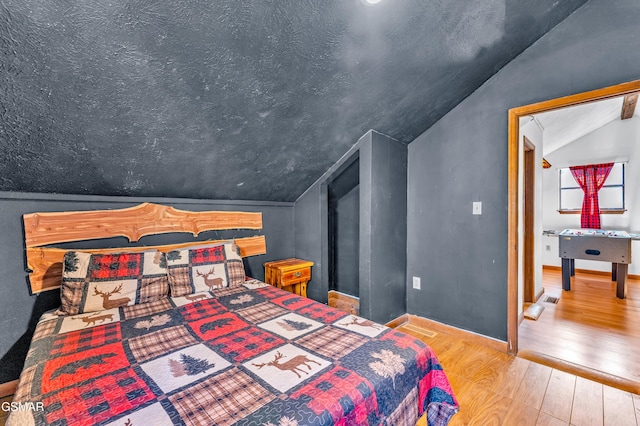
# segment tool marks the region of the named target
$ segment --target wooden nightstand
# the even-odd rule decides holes
[[[286,290],[301,296],[306,297],[307,282],[311,279],[311,268],[314,264],[313,262],[294,258],[287,259],[269,262],[264,262],[265,272],[265,282],[272,285]]]

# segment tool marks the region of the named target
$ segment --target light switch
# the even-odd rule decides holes
[[[421,281],[420,277],[413,276],[413,288],[418,290],[421,289]]]
[[[482,213],[482,202],[473,202],[473,209],[472,211],[473,215],[481,215]]]

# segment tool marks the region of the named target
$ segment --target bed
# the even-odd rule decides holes
[[[429,425],[445,425],[459,408],[447,377],[432,350],[417,339],[390,328],[263,283],[244,274],[243,256],[266,253],[263,236],[221,241],[210,241],[168,246],[84,250],[48,248],[52,240],[80,239],[72,230],[82,223],[81,239],[87,236],[87,212],[64,215],[66,226],[59,225],[56,214],[39,214],[34,222],[25,215],[25,234],[33,291],[60,287],[62,307],[43,315],[36,328],[14,398],[21,408],[11,413],[6,424],[99,425],[263,425],[274,426],[317,425],[413,425],[424,414]],[[135,239],[148,233],[173,232],[194,221],[197,225],[194,235],[207,229],[233,229],[252,225],[222,222],[211,212],[184,212],[164,206],[145,205],[135,208],[101,212],[97,234],[126,235]],[[141,232],[139,224],[128,228],[126,217],[138,217],[142,208],[154,211]],[[170,227],[149,226],[149,222],[174,222]],[[39,241],[28,239],[35,233]],[[259,219],[253,230],[262,225]]]

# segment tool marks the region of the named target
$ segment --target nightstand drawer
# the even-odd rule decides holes
[[[283,273],[281,283],[284,287],[285,286],[293,284],[304,281],[309,281],[311,276],[310,267],[306,267],[301,269],[290,271]]]

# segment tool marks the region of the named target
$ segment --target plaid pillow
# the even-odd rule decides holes
[[[245,276],[244,266],[238,246],[232,243],[218,244],[207,247],[191,248],[167,252],[167,265],[171,295],[175,297],[226,287],[240,286],[244,282]]]
[[[88,312],[93,312],[125,306],[153,302],[167,297],[169,289],[165,254],[157,251],[127,252],[108,254],[93,254],[82,252],[70,251],[65,254],[64,259],[61,292],[61,306],[57,313],[61,315],[72,315]]]

